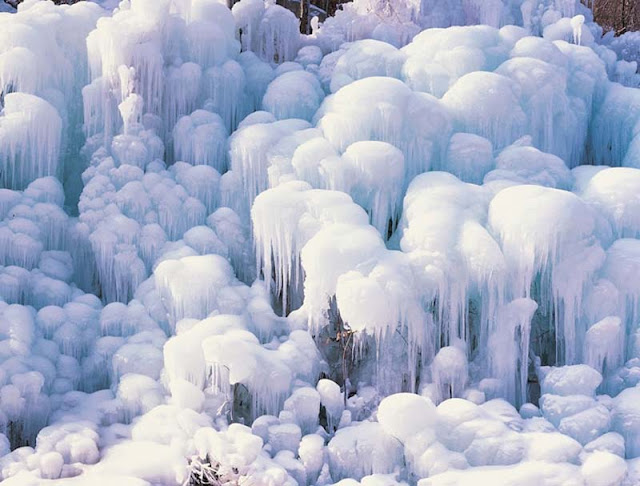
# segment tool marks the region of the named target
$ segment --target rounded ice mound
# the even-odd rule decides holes
[[[468,364],[465,350],[455,346],[445,346],[439,350],[434,359],[431,366],[434,383],[437,388],[436,392],[439,400],[451,398],[459,396],[466,386],[468,378]]]
[[[328,141],[341,151],[345,151],[348,146],[358,141],[374,140],[387,142],[394,145],[402,151],[405,157],[405,180],[410,181],[415,175],[427,170],[434,164],[438,163],[444,155],[451,131],[450,115],[445,106],[436,98],[425,93],[414,92],[400,80],[387,77],[369,77],[349,84],[326,98],[313,119]]]
[[[635,136],[635,127],[640,117],[640,94],[637,90],[613,83],[606,92],[604,100],[600,103],[592,118],[591,124],[592,140],[591,139],[593,149],[591,155],[594,164],[614,166],[626,165],[635,166],[637,162],[636,151],[640,139]]]
[[[9,93],[4,98],[4,108],[1,113],[0,120],[0,181],[3,187],[17,189],[23,189],[32,181],[37,178],[47,176],[61,176],[61,170],[59,158],[61,145],[61,138],[63,126],[61,118],[55,107],[40,97],[24,93]]]
[[[564,55],[562,51],[552,42],[543,38],[535,36],[526,36],[517,41],[510,53],[510,58],[522,57],[533,58],[561,67],[566,68],[568,63],[568,57]]]
[[[33,200],[34,201],[44,203],[51,203],[62,208],[64,201],[65,195],[62,183],[56,178],[52,176],[47,176],[45,177],[39,178],[31,182],[24,191],[24,196]]]
[[[318,417],[320,409],[321,397],[319,393],[315,388],[309,387],[303,387],[295,390],[291,396],[284,402],[284,409],[292,412],[295,418],[296,422],[300,428],[303,434],[308,434],[314,432],[318,426]]]
[[[507,180],[522,184],[533,184],[561,189],[569,190],[573,183],[572,174],[562,159],[555,155],[543,152],[532,146],[515,144],[505,148],[496,159],[495,169],[487,174],[484,179],[484,183],[496,180]]]
[[[338,430],[333,438],[329,443],[327,447],[329,462],[333,480],[352,478],[358,480],[370,474],[390,474],[397,465],[402,462],[403,455],[402,446],[398,440],[387,433],[381,425],[375,422],[364,422],[359,424],[351,426]]]
[[[248,110],[250,102],[249,91],[254,87],[249,85],[245,72],[237,60],[230,60],[219,66],[215,66],[208,69],[203,73],[203,92],[201,96],[206,99],[203,108],[219,114],[225,122],[226,128],[230,132],[236,129],[238,123]]]
[[[587,365],[574,365],[551,369],[544,377],[542,384],[542,394],[550,394],[562,396],[578,395],[595,396],[595,391],[602,381],[602,375],[597,371]]]
[[[302,438],[298,451],[298,454],[307,474],[307,478],[312,482],[317,480],[325,462],[325,442],[323,436],[316,434],[308,434]]]
[[[321,48],[315,45],[308,45],[300,48],[295,59],[295,62],[299,63],[305,68],[310,65],[320,65],[323,58],[323,54]]]
[[[257,269],[262,269],[263,275],[271,275],[275,269],[275,290],[292,309],[297,307],[301,304],[303,277],[301,265],[301,251],[308,241],[325,226],[339,222],[347,224],[366,225],[368,219],[366,214],[347,194],[337,191],[313,190],[308,184],[298,181],[293,181],[262,192],[256,199],[251,210],[251,215],[256,246]],[[271,282],[267,281],[268,289]]]
[[[515,57],[503,63],[496,71],[497,74],[510,78],[518,88],[520,102],[527,117],[526,132],[532,137],[533,145],[545,152],[553,153],[563,159],[571,167],[580,164],[584,158],[585,147],[589,122],[587,110],[572,108],[576,105],[587,105],[590,97],[586,95],[584,100],[572,95],[569,85],[571,81],[568,71],[562,67],[565,63],[554,65],[540,60],[527,57]]]
[[[361,226],[338,224],[333,224],[325,227],[306,243],[301,252],[301,263],[306,275],[304,283],[304,304],[312,316],[322,316],[329,305],[329,299],[336,294],[339,278],[350,270],[380,254],[384,249],[384,244],[378,232],[372,226]],[[331,268],[326,267],[328,262],[333,262]]]
[[[331,380],[327,379],[322,379],[317,382],[316,388],[320,395],[321,399],[321,404],[326,410],[328,426],[330,431],[334,431],[338,426],[342,413],[344,410],[343,394],[338,384]]]
[[[226,155],[226,146],[228,134],[224,121],[218,114],[203,110],[196,110],[191,115],[180,118],[173,129],[174,160],[187,162],[192,165],[205,165],[212,166],[221,173],[225,171],[227,166]]]
[[[527,126],[527,118],[520,104],[520,94],[518,86],[507,77],[494,73],[477,71],[464,75],[446,92],[442,99],[443,103],[454,116],[455,124],[460,131],[469,132],[489,139],[496,149],[504,148],[525,134]]]
[[[528,298],[532,290],[531,286],[536,278],[544,279],[544,286],[549,286],[553,290],[535,297],[540,305],[564,305],[563,310],[555,320],[556,335],[559,345],[555,351],[560,363],[574,364],[582,351],[583,333],[587,330],[576,327],[576,319],[580,319],[582,287],[592,279],[604,261],[605,254],[596,235],[606,238],[607,234],[602,228],[600,220],[592,209],[576,195],[566,191],[531,185],[518,185],[501,190],[491,201],[488,214],[489,227],[500,242],[507,262],[512,269],[512,292]]]
[[[169,484],[174,483],[178,474],[186,469],[187,462],[178,448],[148,440],[122,442],[106,449],[101,461],[92,472],[99,477],[111,475],[118,477],[131,477],[138,478],[144,482],[138,484],[161,483]],[[147,456],[148,460],[144,461],[139,460],[143,456]]]
[[[640,169],[616,167],[617,168],[606,168],[594,174],[581,188],[580,194],[583,199],[606,216],[618,238],[635,238],[640,236]]]
[[[502,239],[505,256],[518,259],[532,257],[540,258],[552,251],[555,246],[591,237],[596,228],[595,215],[578,197],[568,192],[531,185],[506,188],[498,193],[491,202],[489,210],[489,223]],[[530,247],[534,254],[526,255],[520,249]],[[517,249],[512,245],[519,245]]]
[[[296,62],[292,61],[288,61],[280,64],[275,68],[274,73],[276,78],[286,73],[294,71],[305,71],[304,67],[300,64]]]
[[[376,76],[385,76],[399,78],[401,68],[406,57],[401,51],[386,42],[370,39],[366,39],[352,43],[340,57],[334,68],[331,81],[331,92],[335,92],[356,80]]]
[[[247,124],[241,123],[239,128],[229,139],[230,167],[230,173],[236,173],[240,180],[240,189],[249,209],[257,196],[269,187],[268,167],[270,163],[269,158],[269,150],[273,147],[282,139],[298,131],[310,128],[310,124],[306,120],[294,119],[279,120],[274,122],[266,121],[263,111],[258,117],[251,117],[251,123]],[[238,195],[234,195],[234,199],[238,199]],[[238,202],[234,201],[237,207]]]
[[[614,406],[612,412],[612,429],[624,437],[626,458],[635,458],[640,457],[640,387],[636,386],[622,391],[619,395],[614,398]]]
[[[274,70],[270,64],[262,60],[252,51],[243,51],[237,59],[244,72],[246,78],[248,98],[245,111],[251,112],[260,108],[263,96],[269,83],[274,79],[275,75]],[[240,4],[239,1],[236,5]]]
[[[402,68],[400,79],[402,79],[413,90],[430,94],[440,98],[446,93],[450,85],[450,76],[446,68],[436,63],[427,63],[422,56],[412,56],[407,59]]]
[[[411,43],[404,47],[402,51],[409,56],[403,70],[403,74],[409,74],[405,79],[416,89],[423,90],[441,96],[451,84],[464,75],[473,71],[492,71],[508,57],[511,41],[506,39],[498,29],[485,25],[471,25],[469,26],[455,26],[444,29],[426,29],[414,37]],[[440,95],[433,92],[433,88],[438,89],[444,88]]]
[[[205,361],[212,376],[212,387],[231,397],[231,387],[236,384],[243,384],[251,395],[251,402],[250,411],[254,417],[264,414],[274,414],[281,408],[286,397],[290,391],[294,373],[283,361],[280,352],[263,348],[254,334],[244,330],[231,330],[224,334],[209,336],[202,343]]]
[[[453,343],[457,337],[466,339],[467,313],[463,310],[470,302],[464,282],[472,282],[480,288],[487,288],[483,292],[489,301],[487,310],[480,318],[488,323],[491,318],[491,309],[497,309],[497,296],[502,280],[506,275],[506,262],[498,243],[484,226],[488,194],[483,187],[462,182],[450,173],[442,172],[428,172],[418,176],[411,182],[404,200],[403,214],[398,228],[391,242],[398,242],[402,251],[410,256],[411,265],[420,284],[418,288],[423,301],[434,301],[436,321],[436,342]]]
[[[640,239],[623,238],[615,241],[606,252],[606,257],[601,272],[602,276],[614,284],[619,292],[621,307],[618,311],[623,319],[623,329],[633,329],[640,313],[640,307],[637,296],[640,295]]]
[[[220,432],[208,427],[199,429],[195,434],[194,441],[198,450],[199,454],[210,454],[212,458],[221,464],[230,465],[228,467],[243,468],[249,465],[259,457],[263,443],[259,437],[251,433],[251,429],[245,426],[238,424],[232,424],[226,431]]]
[[[271,113],[279,120],[290,118],[297,118],[310,121],[319,107],[324,97],[324,92],[317,78],[312,74],[306,71],[291,71],[283,74],[274,79],[268,86],[262,102],[262,109]]]
[[[624,331],[620,318],[616,316],[608,316],[597,322],[590,327],[586,333],[585,342],[584,359],[586,363],[604,375],[616,370],[621,365],[624,358]]]
[[[400,211],[402,190],[405,182],[405,169],[404,156],[401,151],[389,143],[373,141],[364,141],[354,143],[348,147],[342,157],[345,164],[350,168],[345,175],[345,179],[350,181],[351,186],[347,192],[351,194],[355,202],[364,208],[371,216],[371,223],[385,238],[389,227],[395,227]]]
[[[387,433],[404,443],[412,436],[426,429],[435,425],[437,418],[435,405],[428,399],[418,395],[406,393],[400,393],[384,398],[378,407],[377,416],[378,422]]]
[[[219,308],[223,289],[234,282],[234,270],[226,259],[218,255],[205,255],[203,256],[191,256],[176,260],[166,260],[159,264],[155,271],[154,278],[159,291],[165,302],[169,313],[174,323],[185,317],[190,317],[203,319],[211,312]]]
[[[455,470],[447,471],[419,481],[419,486],[474,486],[479,484],[496,485],[508,485],[512,484],[525,485],[538,485],[572,483],[580,474],[579,468],[572,464],[545,463],[543,467],[534,462],[525,461],[517,465],[505,467],[493,467],[471,468],[461,471]]]
[[[255,51],[260,53],[261,58],[270,63],[275,62],[275,63],[294,60],[300,43],[299,22],[295,15],[290,10],[275,4],[266,4],[264,14],[260,22],[258,30],[258,44],[259,48]]]
[[[627,463],[620,457],[607,451],[596,451],[588,457],[581,467],[581,472],[585,479],[586,486],[616,486],[622,484],[627,475]]]
[[[491,142],[485,138],[474,134],[458,132],[451,137],[447,150],[446,160],[441,169],[447,170],[463,181],[477,184],[481,184],[486,173],[493,169],[495,164],[493,154],[493,147]]]

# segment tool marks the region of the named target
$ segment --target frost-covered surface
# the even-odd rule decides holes
[[[8,485],[181,485],[205,481],[271,486],[540,485],[634,486],[640,483],[640,99],[636,33],[605,37],[587,8],[575,0],[432,0],[419,2],[355,0],[303,37],[294,14],[270,1],[242,0],[229,9],[217,0],[138,0],[81,2],[71,6],[25,0],[16,13],[0,12],[0,481]]]

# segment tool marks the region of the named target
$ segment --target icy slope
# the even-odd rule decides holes
[[[640,218],[640,76],[629,52],[635,37],[604,38],[587,7],[574,0],[380,2],[357,0],[301,37],[295,15],[270,1],[242,0],[230,9],[215,0],[132,0],[57,6],[45,1],[26,0],[15,13],[0,13],[0,480],[7,485],[55,484],[164,485],[223,483],[265,485],[569,485],[628,486],[640,484]]]

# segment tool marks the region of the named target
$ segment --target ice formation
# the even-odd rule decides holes
[[[73,484],[168,485],[222,483],[274,486],[434,486],[476,484],[631,486],[640,484],[640,202],[640,83],[637,33],[604,34],[588,7],[575,0],[353,1],[302,35],[296,14],[273,1],[241,0],[230,8],[217,0],[109,0],[56,6],[44,0],[26,0],[16,9],[0,7],[0,481],[6,485]]]

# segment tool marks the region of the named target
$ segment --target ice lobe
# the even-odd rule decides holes
[[[34,95],[23,93],[9,93],[4,100],[4,109],[0,118],[0,159],[1,177],[0,181],[4,187],[16,189],[24,189],[32,180],[46,176],[61,176],[60,155],[62,128],[62,121],[56,109],[48,102]]]
[[[588,117],[584,101],[569,91],[568,84],[570,80],[567,72],[560,63],[554,64],[526,57],[514,57],[501,65],[495,72],[510,78],[518,85],[521,105],[527,117],[527,133],[532,136],[533,145],[543,151],[555,154],[564,160],[572,167],[579,164],[583,158],[588,126]],[[581,109],[571,109],[578,105]]]
[[[349,167],[343,176],[347,186],[342,190],[351,194],[355,202],[364,208],[370,215],[371,223],[385,238],[389,232],[389,228],[395,228],[400,214],[401,197],[405,176],[404,157],[401,151],[392,145],[384,142],[365,141],[354,143],[348,147],[342,157],[343,163]],[[340,190],[339,184],[334,188],[330,182],[330,188]]]
[[[387,43],[372,39],[365,39],[350,44],[335,64],[331,78],[330,89],[334,93],[343,87],[357,80],[369,77],[382,76],[399,78],[401,67],[405,60],[405,55],[393,46]]]
[[[548,393],[561,396],[582,395],[590,397],[595,396],[596,389],[600,384],[602,380],[602,376],[595,370],[586,365],[575,365],[573,366],[555,368],[551,370],[546,374],[542,383],[542,394]]]
[[[262,106],[264,110],[272,113],[277,120],[292,118],[297,118],[310,121],[324,98],[324,92],[317,78],[311,73],[304,71],[292,71],[283,74],[274,79],[268,86],[262,101]]]
[[[637,296],[640,291],[640,280],[636,277],[637,273],[640,250],[640,241],[636,239],[624,238],[615,241],[608,249],[602,270],[602,275],[617,287],[620,297],[616,314],[620,316],[625,330],[624,335],[628,336],[637,331],[635,325],[640,314],[640,310]],[[625,340],[625,348],[631,343]],[[629,349],[624,350],[628,353]]]
[[[623,436],[625,440],[625,449],[627,458],[637,458],[640,454],[640,443],[638,439],[638,431],[640,428],[640,406],[639,408],[640,388],[635,387],[624,390],[614,399],[613,418],[612,428]]]
[[[495,164],[494,160],[492,143],[485,138],[469,133],[459,132],[453,134],[449,142],[447,149],[446,161],[443,165],[442,169],[451,173],[463,181],[478,184],[482,183],[484,176],[493,169]]]
[[[392,395],[384,399],[378,407],[377,416],[378,421],[384,430],[389,434],[406,444],[409,439],[414,435],[419,433],[430,427],[434,427],[437,419],[435,406],[426,398],[416,395],[404,393]],[[407,421],[405,417],[412,417],[413,421]]]
[[[310,126],[306,121],[294,119],[288,119],[270,123],[255,123],[240,128],[229,138],[230,162],[230,169],[241,179],[243,197],[249,209],[257,195],[269,188],[268,173],[269,162],[267,157],[268,149],[275,145],[280,139],[298,130],[306,129]]]
[[[520,298],[512,301],[498,310],[495,327],[489,339],[490,352],[488,357],[492,375],[500,380],[502,390],[500,395],[519,406],[527,401],[527,386],[529,367],[529,353],[531,329],[531,322],[538,305],[535,301],[525,298]]]
[[[640,182],[640,171],[621,167],[607,168],[605,167],[584,182],[578,192],[582,199],[594,207],[601,213],[605,215],[609,221],[616,237],[621,238],[637,238],[640,234],[640,221],[636,219],[638,212],[636,208],[639,203],[637,187]]]
[[[220,294],[221,290],[231,284],[234,279],[233,269],[227,260],[217,255],[208,255],[204,256],[191,256],[176,260],[166,260],[159,264],[154,273],[155,282],[168,310],[171,320],[174,324],[185,317],[189,317],[202,319],[214,310],[219,309],[221,300],[225,296]],[[193,287],[193,281],[199,282],[197,286]]]
[[[275,293],[282,296],[283,312],[288,306],[292,310],[302,305],[302,286],[304,279],[300,259],[300,253],[307,242],[325,225],[338,222],[362,225],[367,223],[368,217],[347,195],[337,191],[314,190],[307,184],[300,182],[291,182],[263,192],[257,197],[252,209],[253,230],[256,243],[257,268],[262,271],[268,286],[270,286],[270,275],[275,274]]]
[[[430,320],[421,307],[410,265],[404,255],[387,250],[380,235],[373,227],[365,225],[359,226],[337,223],[326,226],[310,239],[301,251],[301,262],[306,276],[304,284],[304,303],[300,311],[307,319],[311,330],[319,331],[326,327],[332,333],[337,331],[331,317],[337,310],[341,320],[354,335],[355,358],[365,357],[365,351],[375,349],[376,383],[378,389],[386,392],[414,389],[420,363],[426,363],[432,357],[433,349]],[[403,363],[402,367],[392,368],[389,363]],[[382,303],[382,295],[386,296],[386,307]]]
[[[223,119],[218,114],[209,112],[205,110],[198,110],[179,119],[174,128],[173,134],[174,160],[183,161],[193,165],[206,165],[214,167],[218,172],[223,173],[226,169],[227,164],[226,157],[226,143],[228,135]]]
[[[370,77],[351,83],[325,99],[314,118],[325,137],[340,151],[345,151],[349,145],[359,141],[373,140],[387,142],[399,148],[405,156],[405,178],[406,184],[416,175],[427,170],[443,158],[450,134],[451,121],[445,105],[431,95],[413,92],[410,88],[396,78]]]
[[[262,414],[275,414],[283,407],[285,399],[290,393],[294,378],[315,380],[316,367],[314,363],[317,358],[314,353],[307,354],[306,360],[310,366],[298,368],[295,359],[301,359],[304,354],[315,348],[310,337],[301,331],[294,331],[287,340],[274,349],[261,346],[255,335],[247,331],[233,330],[221,335],[208,337],[202,344],[205,358],[211,379],[212,386],[228,397],[234,394],[232,387],[244,386],[250,394],[249,414],[252,419]]]
[[[329,444],[327,448],[332,477],[341,479],[348,478],[360,479],[365,476],[372,474],[387,474],[392,472],[395,465],[402,460],[402,447],[399,441],[388,434],[380,424],[373,422],[365,422],[339,430]]]
[[[242,33],[241,38],[243,50],[250,50],[256,53],[264,60],[270,63],[276,63],[293,60],[299,47],[300,37],[298,20],[292,12],[279,5],[253,0],[235,3],[232,10],[237,26]]]
[[[570,170],[560,158],[550,153],[543,152],[529,145],[530,138],[526,137],[507,147],[497,156],[495,163],[495,169],[485,176],[484,182],[509,180],[521,184],[533,184],[567,190],[571,189],[573,180]]]
[[[520,91],[516,84],[509,79],[499,74],[486,72],[472,72],[461,77],[445,94],[442,99],[443,104],[448,108],[453,115],[457,128],[461,131],[473,133],[486,138],[490,140],[496,149],[500,149],[508,145],[526,133],[526,115],[520,104]]]
[[[432,309],[436,326],[436,341],[446,345],[454,343],[457,338],[467,340],[470,332],[467,309],[470,300],[476,298],[477,292],[483,295],[479,325],[476,329],[480,340],[488,338],[489,323],[504,298],[504,280],[507,267],[502,250],[484,226],[488,196],[481,187],[461,182],[455,176],[442,172],[429,172],[416,177],[410,185],[405,198],[403,212],[398,231],[392,241],[408,254],[420,285],[420,299]],[[478,241],[483,245],[480,252]]]
[[[576,196],[568,192],[536,186],[527,185],[503,189],[491,202],[488,215],[489,225],[500,241],[507,263],[514,269],[511,280],[514,296],[530,297],[534,280],[541,279],[540,294],[533,296],[546,312],[553,312],[558,345],[556,351],[557,358],[568,365],[579,360],[586,329],[575,325],[580,319],[581,304],[585,288],[604,261],[605,254],[597,238],[597,218],[594,212]]]

